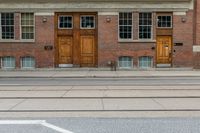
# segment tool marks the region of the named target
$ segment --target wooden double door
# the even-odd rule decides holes
[[[156,48],[157,52],[157,64],[170,64],[171,66],[172,58],[172,36],[157,36],[157,50]]]
[[[55,21],[56,25],[56,55],[56,63],[59,67],[60,66],[89,67],[95,67],[97,63],[97,26],[96,28],[97,22],[97,17],[96,13],[56,13]]]

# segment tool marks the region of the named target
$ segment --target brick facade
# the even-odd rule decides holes
[[[42,20],[43,17],[37,16],[35,18],[35,41],[33,42],[23,42],[23,40],[20,40],[20,17],[20,13],[15,13],[15,40],[14,40],[11,42],[0,42],[0,57],[8,56],[12,56],[15,57],[16,63],[16,68],[20,68],[20,60],[22,57],[29,56],[34,57],[36,61],[36,65],[35,67],[39,68],[43,68],[54,67],[54,50],[49,50],[51,51],[44,50],[44,46],[48,45],[49,46],[53,46],[54,48],[54,17],[51,16],[51,17],[46,16],[47,20],[47,22],[43,23]]]
[[[98,20],[98,46],[98,59],[99,63],[98,63],[100,67],[104,67],[107,66],[109,61],[118,61],[118,58],[121,56],[129,56],[133,58],[133,66],[136,67],[138,66],[138,58],[141,56],[149,56],[153,57],[154,60],[155,58],[155,50],[152,50],[152,47],[155,47],[155,42],[142,42],[144,43],[137,41],[135,42],[122,42],[118,41],[118,17],[117,15],[107,16],[103,16],[99,15]],[[138,26],[133,26],[133,33],[134,39],[136,39],[138,40]],[[106,22],[106,17],[110,17],[111,21],[112,22]],[[137,17],[133,21],[133,23],[138,21]],[[136,14],[133,15],[138,17],[138,13]]]
[[[133,39],[128,41],[123,41],[119,40],[118,35],[118,17],[117,13],[120,11],[115,11],[115,14],[111,15],[112,14],[99,14],[97,22],[98,32],[98,50],[98,54],[97,58],[98,62],[98,67],[108,67],[108,62],[113,61],[118,61],[119,57],[124,56],[130,56],[133,60],[133,67],[138,68],[139,57],[146,56],[152,57],[153,63],[153,67],[156,67],[156,54],[157,20],[156,13],[162,13],[162,11],[152,11],[152,18],[153,22],[152,27],[152,39],[147,41],[139,40],[138,35],[139,27],[138,29],[139,21],[139,12],[133,10]],[[21,33],[20,24],[20,12],[15,12],[15,39],[11,41],[5,42],[1,39],[0,46],[0,57],[11,56],[15,57],[16,63],[16,68],[20,69],[21,65],[20,61],[21,57],[30,56],[35,58],[36,62],[36,68],[52,68],[59,65],[55,61],[56,56],[55,55],[57,49],[55,49],[55,22],[53,13],[50,15],[35,15],[35,40],[32,42],[26,42],[20,39],[20,31]],[[200,56],[199,52],[193,52],[193,44],[200,45],[200,1],[197,1],[196,10],[189,9],[186,11],[182,11],[182,13],[176,13],[176,11],[167,11],[167,13],[171,13],[173,17],[172,42],[173,47],[172,50],[172,67],[189,67],[200,68]],[[54,49],[45,50],[45,46],[50,46]],[[178,46],[174,45],[177,43],[180,43],[184,45]],[[45,17],[47,20],[45,23],[43,20]],[[106,21],[109,17],[110,21]],[[196,20],[194,15],[197,15]],[[98,13],[100,11],[94,11]],[[196,23],[196,27],[194,26]]]
[[[185,14],[187,15],[174,15],[173,20],[173,40],[174,44],[177,43],[183,43],[183,46],[174,46],[173,51],[173,66],[176,67],[193,67],[193,50],[192,52],[193,44],[193,11],[189,11]],[[185,22],[182,22],[182,19],[185,19]]]

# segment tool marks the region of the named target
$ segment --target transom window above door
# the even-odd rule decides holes
[[[74,17],[70,16],[64,15],[66,16],[59,16],[59,21],[58,19],[59,23],[58,24],[60,25],[58,26],[60,30],[61,29],[72,29],[73,27],[73,18]]]
[[[94,29],[95,27],[95,16],[91,16],[85,15],[83,16],[81,16],[81,22],[80,20],[81,29]]]
[[[162,28],[171,28],[172,26],[172,16],[157,16],[157,27]]]

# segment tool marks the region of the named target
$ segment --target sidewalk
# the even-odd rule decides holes
[[[186,77],[200,76],[200,71],[194,70],[180,70],[182,71],[176,70],[159,70],[140,71],[136,70],[130,71],[123,70],[117,71],[99,70],[81,69],[76,69],[78,70],[73,69],[72,71],[65,69],[57,70],[59,69],[52,70],[45,69],[41,70],[35,70],[29,71],[31,70],[23,71],[19,70],[11,71],[0,71],[0,78],[38,78],[36,77],[43,78],[86,78],[84,77],[91,78],[124,78],[151,77],[162,77],[166,76],[171,77],[177,76],[177,77],[181,76]]]

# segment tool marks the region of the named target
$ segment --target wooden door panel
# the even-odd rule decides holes
[[[171,56],[172,44],[172,40],[171,36],[158,36],[157,39],[157,64],[162,63],[166,64],[170,64],[171,62],[172,57]]]
[[[60,36],[58,37],[59,51],[59,64],[72,64],[72,37],[66,36]]]
[[[94,43],[94,38],[95,40],[94,36],[81,36],[81,66],[93,66],[94,64],[94,48],[95,44]]]

